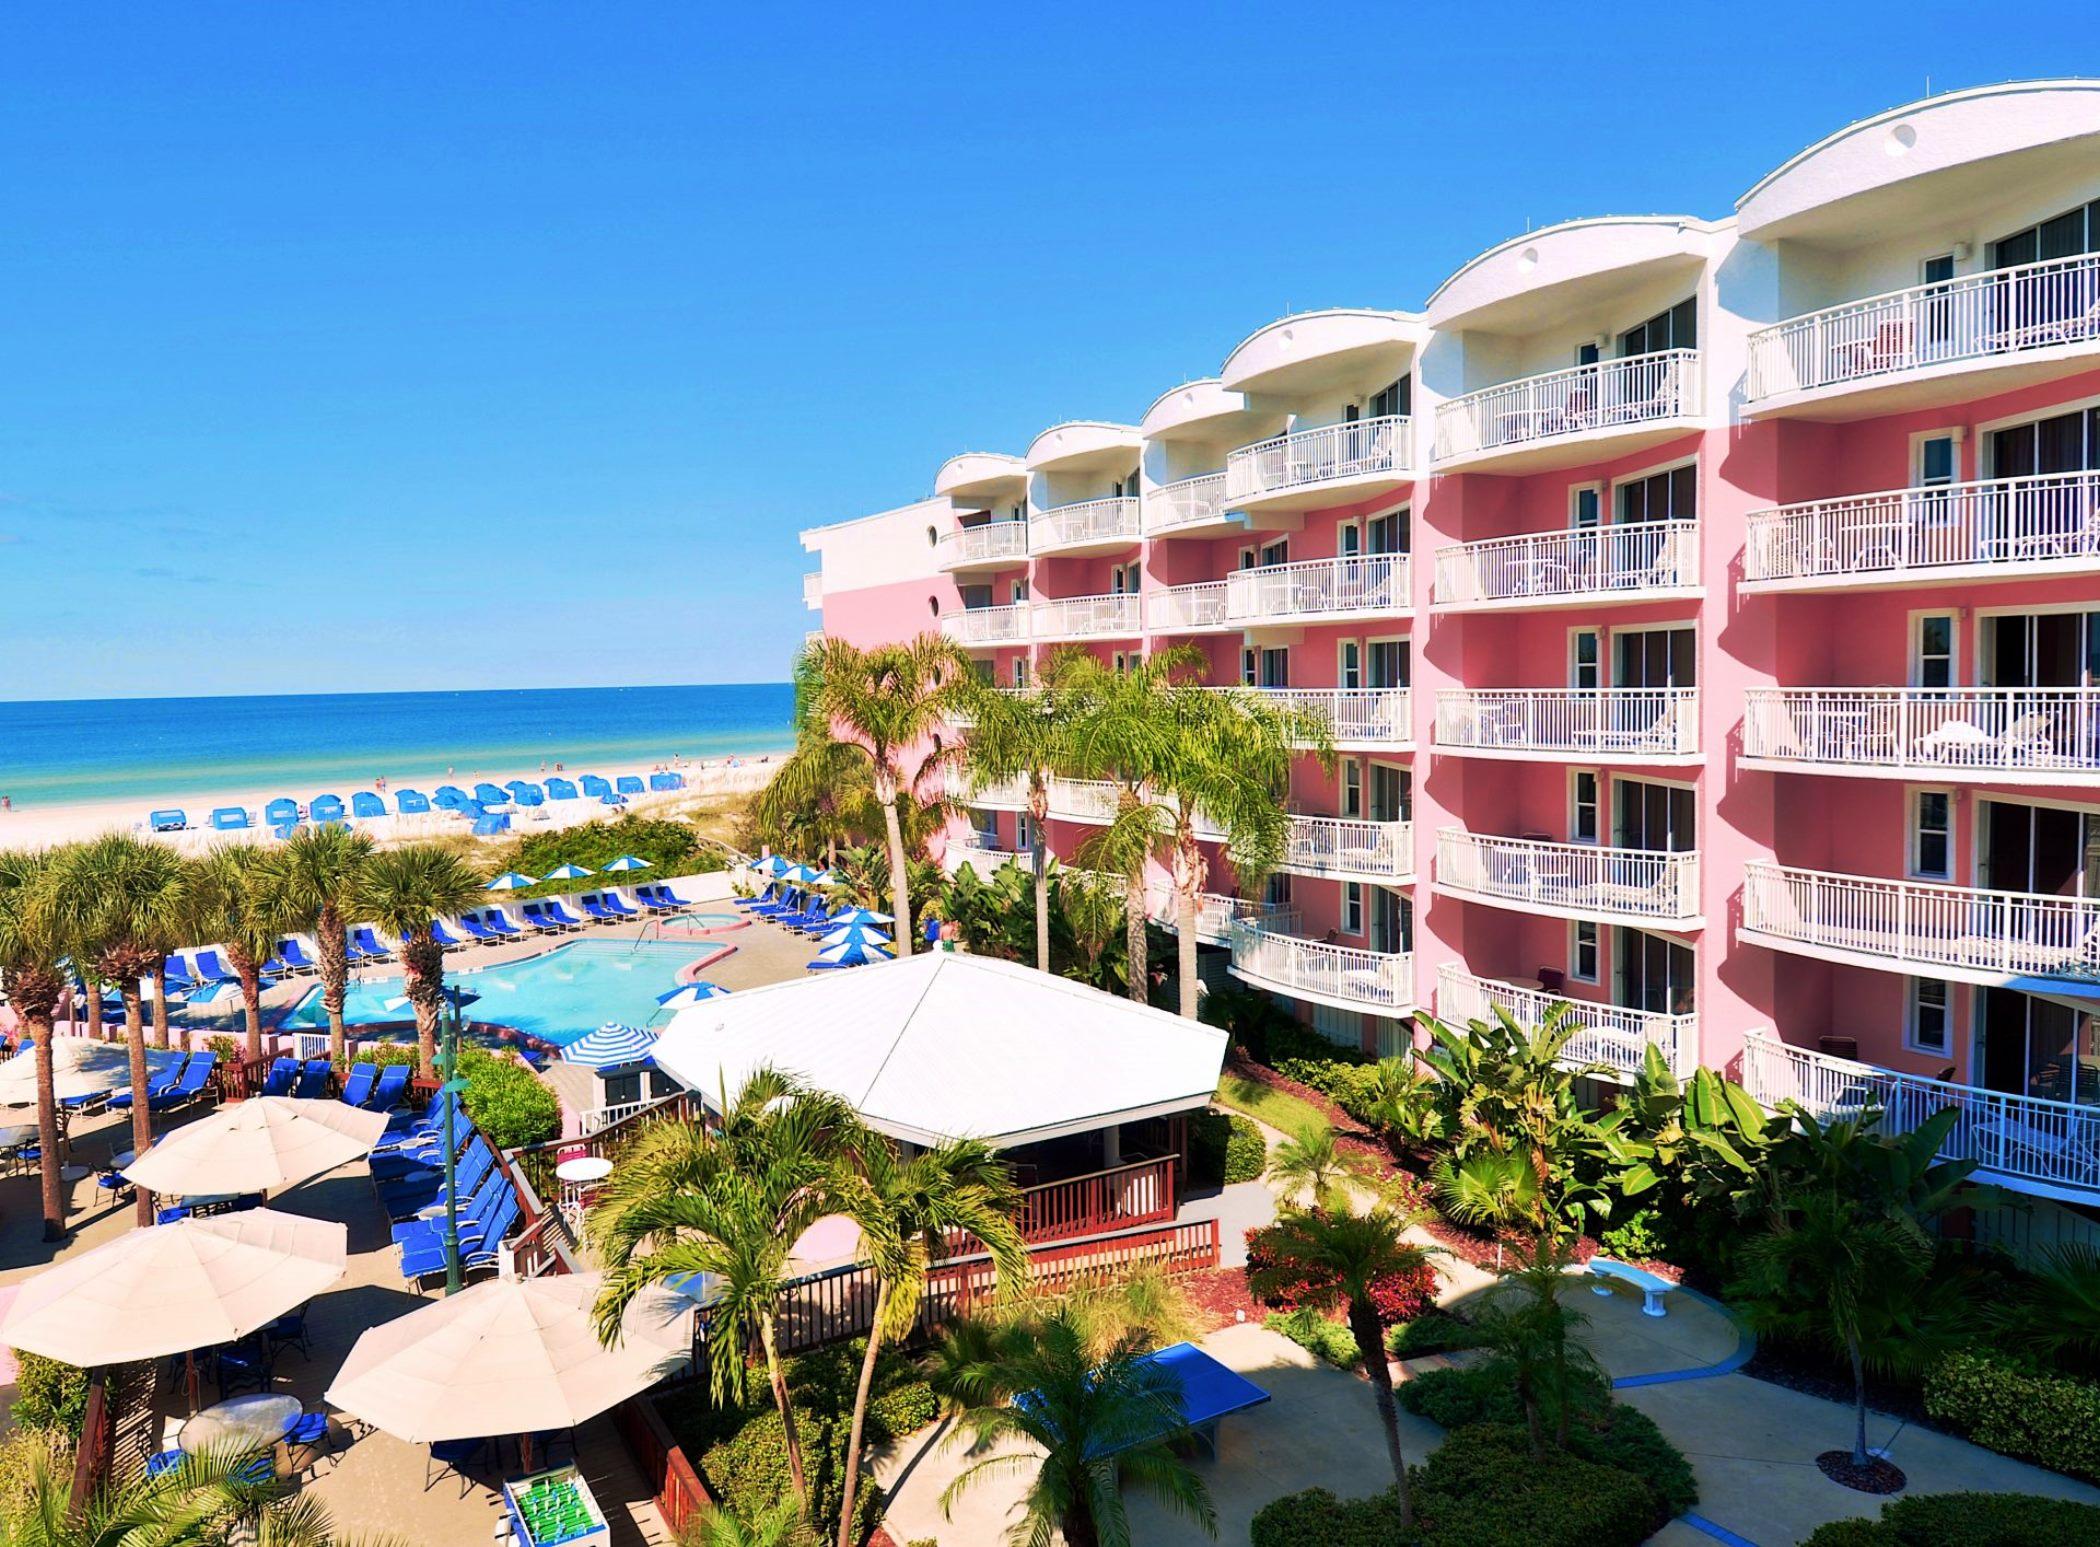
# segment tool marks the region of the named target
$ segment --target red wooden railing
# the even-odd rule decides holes
[[[240,1101],[260,1094],[277,1055],[266,1053],[252,1059],[239,1058],[222,1060],[213,1069],[210,1082],[221,1101]]]
[[[103,1366],[91,1370],[82,1429],[76,1452],[71,1497],[76,1512],[100,1492],[112,1469],[115,1424],[107,1393],[109,1373]]]
[[[678,1535],[701,1511],[714,1503],[696,1471],[663,1422],[651,1397],[645,1392],[620,1404],[613,1411],[613,1422],[647,1484],[654,1490],[656,1504],[669,1530]]]
[[[1017,1220],[1026,1241],[1046,1242],[1172,1219],[1177,1207],[1176,1189],[1177,1155],[1138,1162],[1074,1178],[1032,1186],[1023,1192]]]

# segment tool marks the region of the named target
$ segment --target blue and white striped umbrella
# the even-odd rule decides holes
[[[650,862],[631,855],[623,855],[604,867],[605,873],[624,873],[653,867]]]
[[[869,962],[890,959],[892,953],[884,947],[873,943],[850,942],[824,948],[814,960],[827,966],[845,967],[859,965]]]
[[[781,879],[793,885],[802,886],[813,883],[819,874],[817,870],[805,864],[798,864],[783,874]]]
[[[534,878],[515,872],[505,872],[487,884],[485,890],[496,892],[504,892],[521,890],[537,884]]]
[[[816,873],[811,879],[810,884],[819,887],[838,885],[838,877],[834,871],[827,868]]]
[[[835,925],[860,924],[888,924],[893,922],[893,916],[859,907],[855,907],[833,916],[831,923]]]
[[[681,1009],[715,997],[727,995],[731,992],[724,987],[704,981],[695,981],[677,987],[666,993],[657,996],[657,1004],[664,1009]]]
[[[649,1057],[657,1040],[657,1033],[621,1023],[606,1023],[562,1048],[562,1057],[566,1061],[603,1068],[639,1062]]]
[[[792,867],[792,863],[777,853],[765,856],[752,862],[749,867],[752,871],[777,879]]]
[[[584,878],[596,873],[590,869],[571,863],[566,863],[548,872],[544,880],[570,880]]]
[[[827,946],[847,944],[876,944],[886,948],[893,945],[893,940],[887,932],[878,926],[859,924],[846,924],[838,927],[821,936],[819,940],[820,945]]]

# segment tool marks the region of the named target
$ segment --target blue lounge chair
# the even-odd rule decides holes
[[[548,916],[541,904],[537,902],[527,902],[521,905],[521,915],[526,925],[543,932],[560,930],[563,926]]]
[[[278,943],[278,958],[290,972],[314,972],[318,970],[317,962],[307,955],[301,942],[295,937],[288,937]]]
[[[149,1109],[162,1110],[184,1105],[202,1096],[217,1060],[217,1053],[207,1050],[192,1055],[175,1085],[150,1097]]]
[[[215,949],[205,948],[192,952],[192,964],[194,973],[199,983],[237,982],[237,975],[223,963]]]
[[[297,1097],[305,1099],[320,1099],[326,1096],[326,1089],[331,1073],[330,1059],[325,1058],[307,1059],[298,1077],[293,1094]]]
[[[477,1227],[470,1240],[464,1221],[460,1227],[461,1265],[469,1269],[495,1265],[501,1242],[516,1226],[520,1211],[515,1193],[504,1184],[490,1213],[476,1221]],[[422,1280],[445,1270],[444,1234],[440,1228],[426,1240],[404,1245],[402,1262],[403,1278]]]
[[[391,1227],[391,1238],[396,1244],[415,1243],[442,1236],[443,1182],[440,1160],[411,1176],[382,1188],[382,1198],[395,1222]],[[476,1142],[461,1152],[456,1165],[455,1186],[460,1202],[460,1225],[464,1237],[493,1211],[500,1190],[508,1188],[507,1178],[495,1168],[492,1150],[477,1134]]]
[[[633,775],[618,776],[615,785],[615,792],[624,795],[638,795],[647,792],[642,777]]]
[[[267,803],[264,808],[263,819],[266,824],[274,827],[298,823],[302,818],[297,802],[289,798],[280,797]]]
[[[658,883],[656,890],[658,896],[675,907],[687,909],[697,906],[692,900],[686,899],[673,892],[668,883]]]
[[[173,832],[186,830],[188,823],[185,812],[180,809],[169,808],[149,812],[149,826],[153,832]]]
[[[157,1065],[149,1049],[147,1073],[149,1109],[159,1106],[162,1099],[179,1085],[188,1060],[181,1054],[163,1054]],[[128,1087],[112,1092],[107,1099],[110,1110],[129,1110],[134,1104],[134,1092]]]
[[[360,791],[353,793],[350,803],[351,815],[358,818],[371,818],[382,817],[387,814],[384,799],[374,791]]]
[[[484,909],[483,919],[491,927],[514,938],[521,936],[525,933],[524,929],[509,918],[506,912],[500,908]]]
[[[431,798],[419,790],[404,788],[395,792],[396,810],[401,814],[428,814],[432,808]]]
[[[359,1062],[352,1066],[343,1084],[340,1100],[349,1105],[361,1107],[365,1104],[372,1091],[378,1072],[377,1067],[370,1062]]]
[[[543,906],[543,913],[562,927],[574,929],[583,927],[585,921],[572,914],[559,900],[549,900]]]
[[[170,956],[165,961],[162,974],[166,987],[171,994],[182,993],[196,986],[198,981],[193,975],[187,963],[180,956]]]
[[[386,1111],[399,1104],[404,1097],[410,1081],[410,1068],[403,1064],[390,1064],[381,1069],[376,1083],[369,1097],[361,1104],[368,1110]]]
[[[581,778],[580,785],[584,798],[600,798],[613,792],[611,784],[601,776],[593,775],[586,775]]]
[[[474,917],[462,915],[458,921],[459,927],[471,938],[478,941],[487,942],[501,938],[499,934]]]
[[[567,779],[555,777],[545,781],[545,790],[548,800],[576,800],[578,792],[575,784]]]
[[[383,960],[389,958],[393,953],[377,934],[374,926],[368,924],[354,927],[348,934],[348,945],[353,959]]]
[[[236,831],[248,829],[252,824],[250,813],[242,807],[222,807],[213,809],[209,819],[211,828],[216,831]]]
[[[286,1056],[275,1059],[265,1077],[261,1094],[267,1096],[282,1096],[290,1094],[299,1071],[300,1066],[298,1058]]]
[[[341,797],[332,793],[328,793],[314,798],[310,806],[309,813],[310,819],[317,823],[341,821],[345,814],[345,806]]]
[[[641,911],[628,906],[617,894],[609,892],[604,895],[604,903],[617,917],[630,919],[642,916]]]
[[[618,915],[608,907],[602,894],[586,894],[579,897],[579,904],[590,918],[601,921],[617,921]]]
[[[440,947],[446,949],[457,948],[464,943],[460,938],[449,931],[441,921],[433,919],[431,927],[432,938]]]

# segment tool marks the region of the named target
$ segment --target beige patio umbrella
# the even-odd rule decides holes
[[[60,1101],[105,1093],[126,1084],[129,1078],[128,1050],[124,1045],[75,1036],[54,1036],[51,1040],[56,1100]],[[37,1099],[35,1050],[26,1044],[20,1052],[0,1063],[0,1106],[34,1105]]]
[[[603,1277],[599,1273],[487,1280],[363,1333],[325,1395],[335,1407],[412,1444],[572,1428],[681,1368],[689,1359],[693,1301],[658,1285],[645,1288],[629,1305],[617,1346],[601,1345],[590,1313]]]
[[[123,1172],[131,1181],[154,1192],[191,1196],[263,1192],[304,1181],[367,1155],[386,1129],[386,1114],[358,1109],[339,1101],[264,1096],[221,1107],[203,1119],[170,1132]]]
[[[0,1321],[0,1343],[84,1367],[153,1359],[241,1339],[335,1284],[346,1272],[347,1226],[341,1223],[258,1209],[131,1230],[77,1257],[68,1258],[27,1280]]]

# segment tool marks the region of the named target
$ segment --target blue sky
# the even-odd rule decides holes
[[[1160,390],[1213,370],[1244,333],[1286,311],[1326,305],[1416,306],[1460,261],[1530,224],[1607,211],[1722,214],[1762,172],[1843,122],[1935,90],[2097,67],[2068,50],[2091,10],[2039,2],[1995,28],[1971,5],[1197,7],[309,4],[12,7],[0,36],[0,698],[776,680],[804,630],[797,530],[917,498],[954,450],[1013,449],[1062,417],[1134,418]]]

